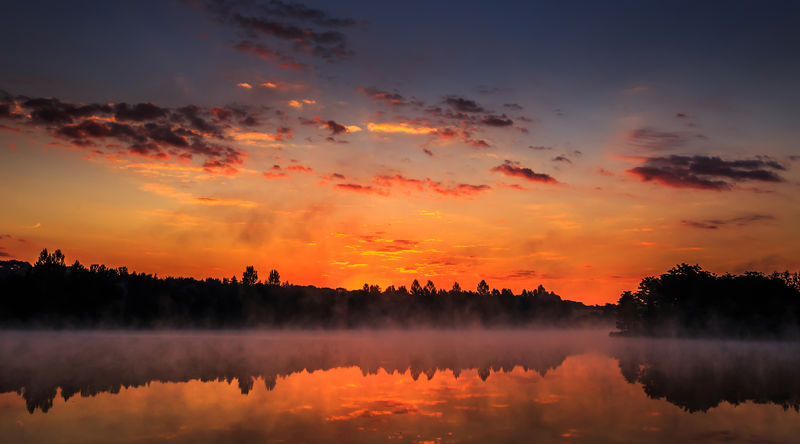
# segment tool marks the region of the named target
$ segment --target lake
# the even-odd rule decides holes
[[[395,443],[704,442],[791,443],[800,437],[800,345],[789,343],[612,338],[606,330],[553,330],[365,331],[339,332],[313,331],[183,332],[0,332],[0,441],[7,443],[76,443],[137,442],[203,443],[232,442],[294,443],[314,442]]]

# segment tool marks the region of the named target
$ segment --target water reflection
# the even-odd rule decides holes
[[[307,333],[159,333],[131,334],[109,333],[8,333],[1,336],[0,356],[8,358],[0,373],[0,392],[16,391],[22,395],[30,412],[39,409],[46,412],[51,408],[58,389],[65,401],[75,395],[90,396],[103,392],[118,393],[122,387],[137,387],[151,382],[236,381],[243,395],[251,391],[256,378],[264,379],[267,391],[274,389],[279,378],[303,371],[328,370],[341,367],[358,367],[364,375],[375,374],[380,370],[390,373],[409,373],[414,381],[424,374],[430,380],[438,372],[450,370],[457,379],[463,370],[475,370],[483,381],[493,372],[509,372],[516,366],[542,375],[561,364],[566,357],[595,348],[608,339],[594,332],[565,332],[558,334],[493,331],[409,332],[370,332]]]
[[[171,334],[0,333],[0,437],[5,442],[103,442],[114,441],[147,442],[516,442],[659,442],[723,440],[727,442],[793,442],[800,430],[800,416],[797,412],[800,386],[793,378],[800,360],[797,346],[787,344],[610,339],[605,332],[582,331],[564,332],[463,331],[457,332],[267,333]]]
[[[628,382],[641,384],[646,394],[652,398],[662,398],[690,412],[707,411],[723,402],[737,405],[744,402],[772,403],[800,412],[800,379],[796,377],[800,367],[800,346],[792,343],[682,340],[654,340],[624,340],[615,342],[612,355],[619,360],[620,372]]]

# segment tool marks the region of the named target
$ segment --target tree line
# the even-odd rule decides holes
[[[45,248],[33,265],[20,261],[0,261],[0,325],[13,328],[34,327],[61,328],[230,328],[255,327],[332,328],[433,326],[438,327],[552,325],[568,326],[613,322],[614,305],[592,306],[565,300],[541,286],[515,295],[510,289],[493,289],[483,280],[474,291],[463,290],[457,282],[448,290],[438,288],[430,279],[424,286],[415,279],[410,288],[390,286],[382,290],[380,286],[366,284],[359,290],[336,289],[294,285],[281,281],[277,270],[270,270],[266,281],[259,281],[256,268],[248,265],[241,277],[196,279],[177,277],[160,278],[150,274],[131,272],[125,267],[112,268],[101,265],[83,266],[78,260],[68,266],[60,249],[50,253]]]
[[[756,272],[749,272],[739,275],[726,274],[718,275],[709,272],[696,265],[689,265],[684,263],[676,266],[658,277],[652,276],[642,279],[636,291],[623,292],[617,304],[617,334],[627,336],[670,336],[760,338],[800,337],[800,274],[788,272],[767,274]]]

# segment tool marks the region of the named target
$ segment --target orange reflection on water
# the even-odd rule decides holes
[[[622,378],[617,360],[601,354],[587,353],[567,357],[560,366],[541,375],[517,366],[509,371],[491,371],[487,377],[476,370],[465,370],[457,377],[449,370],[424,373],[417,379],[410,371],[389,373],[381,369],[369,374],[357,367],[339,367],[328,370],[302,371],[278,378],[274,389],[259,377],[247,394],[243,394],[237,381],[190,382],[174,383],[153,382],[136,388],[123,388],[117,393],[103,392],[93,396],[77,396],[66,401],[57,396],[50,411],[29,413],[18,393],[0,394],[0,434],[5,442],[354,442],[430,442],[437,443],[476,442],[669,442],[701,440],[792,442],[800,431],[800,418],[796,412],[773,405],[744,404],[735,406],[725,403],[702,414],[691,414],[663,400],[649,398],[638,384],[629,384]]]

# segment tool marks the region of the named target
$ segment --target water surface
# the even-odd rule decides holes
[[[8,332],[0,334],[0,436],[3,442],[364,442],[477,442],[795,442],[800,433],[800,383],[795,376],[800,368],[800,346],[783,343],[608,338],[607,331],[473,331],[353,332],[197,332],[102,333]]]

